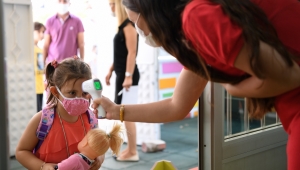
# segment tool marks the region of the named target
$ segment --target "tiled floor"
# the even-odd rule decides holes
[[[165,141],[167,146],[165,150],[160,152],[152,153],[145,153],[141,151],[141,147],[138,147],[140,162],[118,162],[114,160],[110,153],[106,153],[106,158],[100,170],[148,170],[152,168],[156,161],[163,160],[168,160],[172,162],[178,170],[188,170],[193,168],[198,167],[198,159],[199,161],[198,152],[198,125],[197,118],[190,119],[184,119],[186,120],[170,123],[168,123],[161,126],[161,138]],[[15,159],[11,159],[10,164],[10,170],[25,170]],[[124,144],[123,147],[124,148],[126,144]]]

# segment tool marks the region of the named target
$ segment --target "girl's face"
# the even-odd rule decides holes
[[[67,98],[76,98],[74,97],[81,98],[90,99],[90,95],[82,90],[82,83],[88,79],[73,79],[68,81],[61,87],[60,92]],[[61,96],[59,96],[59,98],[62,102],[63,101],[63,97]]]
[[[125,9],[129,19],[130,20],[143,31],[145,35],[146,36],[150,34],[150,31],[147,25],[147,24],[144,19],[142,15],[139,16],[139,13],[134,12],[126,8]]]
[[[37,41],[41,41],[44,37],[45,28],[43,27],[41,27],[40,30],[34,30],[34,40]]]

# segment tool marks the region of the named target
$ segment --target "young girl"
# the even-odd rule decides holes
[[[46,79],[48,84],[47,86],[50,90],[46,108],[39,112],[32,118],[20,139],[16,151],[16,159],[25,167],[32,170],[53,169],[56,164],[66,159],[78,151],[77,145],[84,137],[91,128],[89,119],[93,119],[96,126],[97,124],[97,120],[93,114],[88,115],[89,101],[90,95],[82,91],[82,83],[91,78],[91,72],[89,66],[85,63],[74,57],[63,60],[60,64],[55,61],[48,64],[46,68]],[[53,120],[52,126],[47,132],[46,136],[41,144],[39,138],[41,134],[38,129],[43,129],[41,122],[46,124],[49,120]],[[100,168],[100,166],[104,159],[104,155],[98,157],[90,168],[95,170]],[[41,116],[52,111],[50,116],[46,118]]]

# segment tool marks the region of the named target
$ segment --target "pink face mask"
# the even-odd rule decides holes
[[[74,116],[78,116],[87,111],[89,107],[89,101],[87,99],[81,98],[68,98],[64,96],[61,92],[57,86],[56,88],[59,93],[64,99],[62,102],[58,99],[58,100],[62,105],[66,111],[67,111],[69,115]]]

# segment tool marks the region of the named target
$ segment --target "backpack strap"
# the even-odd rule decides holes
[[[42,110],[42,112],[40,122],[38,127],[36,131],[36,135],[39,140],[38,143],[35,148],[33,152],[35,153],[39,148],[43,142],[52,126],[54,118],[55,112],[54,108],[52,107],[47,107]]]
[[[87,115],[89,120],[90,126],[91,129],[98,128],[98,120],[93,112],[92,112],[89,108],[86,112]]]

